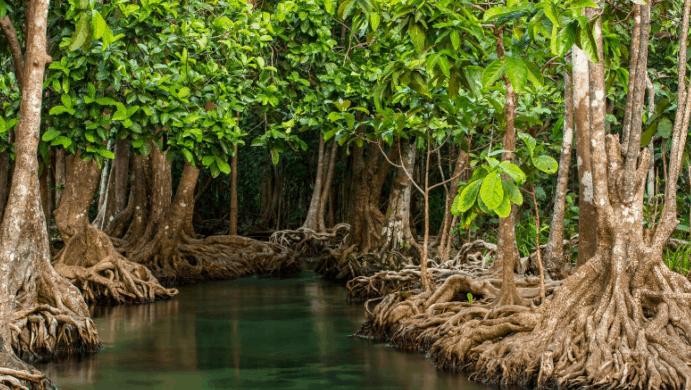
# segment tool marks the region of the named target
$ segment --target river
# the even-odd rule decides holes
[[[253,278],[219,282],[211,282],[182,287],[179,295],[173,300],[144,305],[97,308],[93,315],[105,347],[100,353],[79,359],[72,359],[39,365],[60,388],[68,390],[211,389],[437,389],[477,390],[490,388],[467,381],[461,376],[439,372],[420,354],[399,352],[383,344],[377,344],[351,336],[363,320],[362,306],[345,304],[345,290],[341,287],[322,280],[314,273],[303,273],[299,277],[287,279]]]

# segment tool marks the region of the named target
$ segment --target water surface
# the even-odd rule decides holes
[[[361,305],[346,305],[344,288],[321,280],[314,274],[306,273],[297,278],[280,280],[256,278],[206,283],[180,288],[180,295],[173,300],[146,305],[113,307],[98,310],[95,320],[104,344],[103,352],[81,359],[50,363],[41,367],[61,389],[135,390],[140,389],[433,389],[478,390],[489,388],[469,382],[462,377],[439,372],[420,354],[399,352],[389,347],[350,336],[363,320]]]

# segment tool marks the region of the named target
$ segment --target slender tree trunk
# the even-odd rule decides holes
[[[565,96],[564,131],[559,165],[559,169],[557,175],[557,183],[554,198],[554,206],[550,228],[549,237],[545,252],[545,268],[554,276],[561,276],[565,262],[563,246],[564,236],[564,224],[566,200],[568,189],[573,137],[573,96],[571,76],[566,73],[564,77],[565,91]]]
[[[65,185],[65,153],[64,149],[60,148],[56,148],[54,156],[54,163],[55,199],[55,203],[59,204],[61,200],[61,195]]]
[[[10,177],[10,160],[8,152],[0,153],[0,220],[1,222],[8,194]]]
[[[318,155],[315,177],[315,182],[309,207],[306,218],[302,227],[316,231],[323,231],[323,214],[320,220],[319,210],[321,201],[320,200],[322,192],[322,186],[324,173],[326,169],[325,165],[326,165],[324,156],[325,152],[325,143],[323,138],[320,134],[319,142]]]
[[[518,207],[512,207],[510,215],[506,218],[500,218],[498,236],[498,258],[501,262],[502,276],[502,289],[498,304],[513,304],[521,301],[517,291],[514,279],[514,269],[519,260],[515,232],[515,219],[518,212]],[[503,148],[502,161],[513,161],[516,146],[516,131],[515,127],[516,105],[516,96],[512,86],[508,78],[504,77],[506,92],[505,114],[506,124],[503,140]],[[500,57],[504,57],[503,36],[503,32],[499,32],[497,39],[497,52]]]
[[[448,259],[450,250],[451,236],[451,231],[454,225],[453,222],[454,217],[451,213],[451,207],[454,199],[458,192],[459,185],[461,181],[463,172],[468,168],[469,158],[468,154],[464,151],[460,150],[456,159],[452,175],[452,180],[450,184],[450,189],[446,195],[446,199],[444,213],[444,217],[438,237],[439,247],[438,249],[440,261]]]
[[[327,157],[328,164],[326,168],[324,181],[322,187],[319,203],[318,216],[321,226],[325,229],[327,225],[325,224],[326,210],[327,203],[330,199],[331,190],[338,150],[338,143],[334,140],[331,145],[331,149]],[[329,221],[329,226],[333,225],[333,221]]]
[[[101,205],[97,217],[94,221],[95,225],[102,229],[109,230],[109,226],[114,220],[117,215],[126,208],[128,199],[129,166],[130,154],[128,140],[118,140],[114,148],[115,154],[115,158],[110,166],[107,182],[105,188],[103,200],[99,200]]]
[[[574,116],[576,133],[577,157],[577,162],[579,182],[579,239],[577,265],[581,265],[594,255],[597,245],[597,219],[595,207],[593,203],[593,178],[591,149],[590,145],[592,137],[589,101],[590,103],[589,72],[587,55],[575,45],[572,50],[573,68],[573,82]]]
[[[231,183],[230,210],[229,231],[229,235],[233,236],[238,234],[238,162],[238,149],[237,145],[234,145],[233,154],[231,162]]]

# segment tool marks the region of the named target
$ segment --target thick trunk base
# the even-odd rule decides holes
[[[114,304],[137,303],[148,303],[156,300],[169,298],[177,295],[177,290],[163,287],[153,275],[145,266],[130,261],[116,251],[109,237],[102,231],[92,225],[87,225],[81,232],[69,238],[63,249],[58,255],[54,263],[55,270],[69,280],[80,289],[87,303],[103,303]]]
[[[43,373],[36,370],[32,367],[18,359],[13,354],[0,353],[0,390],[43,390],[52,386]]]
[[[607,268],[601,257],[596,257],[570,277],[552,300],[541,307],[524,313],[503,316],[499,318],[466,323],[454,329],[453,334],[432,346],[431,354],[440,366],[449,369],[472,369],[476,378],[487,378],[498,383],[512,383],[534,387],[553,387],[574,388],[578,387],[652,389],[691,389],[691,343],[689,337],[691,326],[688,300],[691,295],[691,285],[686,278],[671,271],[660,263],[654,266],[642,287],[628,288],[628,277]]]

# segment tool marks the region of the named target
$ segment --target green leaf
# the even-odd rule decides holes
[[[60,132],[54,128],[50,128],[41,136],[42,141],[47,142],[51,141],[60,135]]]
[[[115,156],[115,154],[111,151],[107,149],[99,149],[98,148],[97,153],[104,158],[111,160],[113,160]]]
[[[504,196],[499,206],[492,210],[501,218],[505,218],[509,216],[511,212],[511,205],[510,201],[509,196]]]
[[[526,180],[526,174],[515,164],[509,161],[502,161],[499,165],[500,169],[506,174],[510,177],[519,185],[523,184]]]
[[[518,92],[522,91],[524,87],[527,77],[528,70],[526,64],[521,58],[512,56],[508,56],[504,58],[504,64],[506,75],[514,89]]]
[[[504,63],[501,59],[497,59],[488,65],[484,70],[482,74],[482,85],[486,88],[493,84],[503,75],[504,71]]]
[[[534,166],[539,170],[545,173],[550,174],[554,174],[558,168],[558,164],[556,160],[550,156],[544,155],[540,155],[532,160]]]
[[[450,39],[454,50],[458,50],[460,47],[460,33],[457,31],[455,30],[450,33]]]
[[[490,173],[483,179],[479,194],[482,201],[490,210],[494,210],[501,205],[504,195],[501,177],[498,172],[495,171]]]
[[[572,21],[559,31],[557,39],[557,53],[553,54],[561,55],[565,54],[575,44],[577,36],[578,30],[578,26],[576,21]]]
[[[588,57],[591,62],[599,62],[599,58],[596,45],[595,40],[592,34],[592,28],[590,24],[584,16],[583,18],[579,18],[579,31],[577,43],[578,47],[584,51]]]
[[[231,168],[228,162],[225,161],[221,159],[216,159],[216,164],[221,173],[228,174],[231,172]]]
[[[411,21],[408,31],[408,33],[415,48],[419,52],[423,52],[425,48],[426,37],[424,29],[418,24]]]
[[[105,32],[108,28],[107,24],[103,17],[98,11],[94,10],[92,13],[92,19],[91,17],[93,36],[94,39],[99,39],[103,37]]]
[[[537,143],[535,139],[530,135],[526,133],[522,132],[518,132],[518,136],[523,142],[526,146],[528,148],[529,154],[532,157],[534,153]]]
[[[324,5],[325,9],[330,15],[334,15],[336,11],[336,0],[324,0]]]
[[[89,18],[85,12],[81,14],[81,15],[76,25],[75,30],[71,38],[71,42],[68,50],[74,51],[82,47],[86,42],[89,35]]]
[[[474,205],[482,183],[482,180],[476,180],[472,182],[467,184],[460,193],[454,200],[451,210],[454,215],[458,215],[465,212],[470,209]]]
[[[523,204],[523,197],[519,187],[512,182],[508,180],[503,182],[504,186],[504,190],[513,204],[520,206]]]
[[[381,18],[380,14],[376,12],[371,12],[369,15],[370,25],[373,31],[377,30],[380,24]]]
[[[192,154],[189,150],[183,148],[183,149],[180,150],[184,157],[188,163],[193,163],[194,159],[193,155]]]

